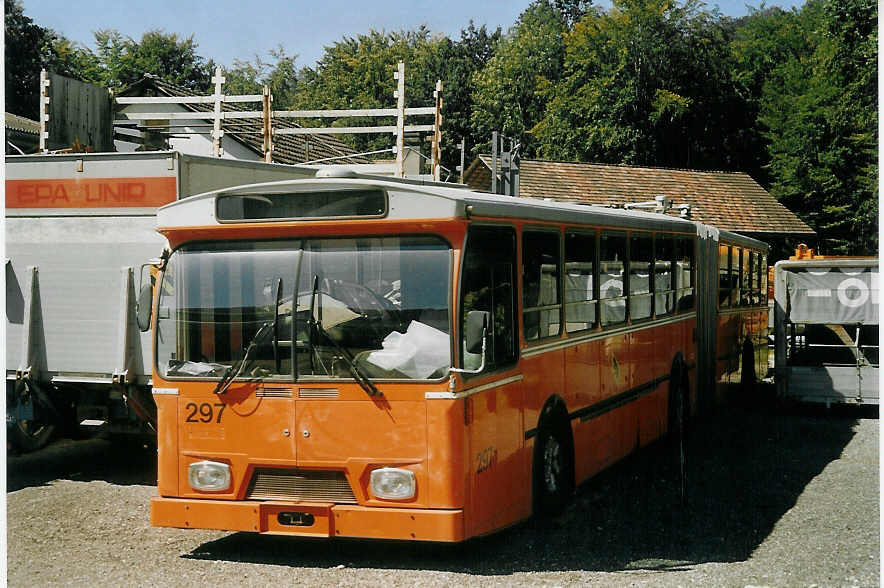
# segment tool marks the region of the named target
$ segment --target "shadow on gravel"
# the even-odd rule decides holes
[[[651,446],[583,484],[566,512],[552,521],[525,523],[490,536],[455,545],[343,539],[306,539],[238,533],[202,545],[183,557],[313,568],[369,568],[431,570],[490,575],[546,571],[682,570],[703,562],[736,562],[746,560],[768,535],[782,515],[793,506],[807,484],[840,455],[853,436],[857,418],[878,418],[867,411],[801,409],[774,414],[731,408],[696,423],[686,444],[686,503],[681,505],[675,453],[664,441]]]
[[[156,485],[157,471],[156,448],[151,443],[146,447],[139,441],[128,438],[110,440],[98,438],[79,440],[60,438],[39,451],[18,455],[7,454],[7,491],[11,492],[27,487],[44,485],[53,480],[60,479],[79,481],[101,480],[118,485]]]

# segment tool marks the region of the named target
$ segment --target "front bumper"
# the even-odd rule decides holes
[[[209,529],[320,537],[353,537],[454,542],[462,541],[464,537],[463,510],[384,508],[302,502],[205,500],[152,497],[151,502],[151,526],[164,527]]]

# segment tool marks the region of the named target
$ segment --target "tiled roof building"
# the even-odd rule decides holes
[[[814,230],[774,198],[747,174],[738,172],[701,171],[600,164],[521,160],[519,167],[518,196],[607,205],[620,205],[630,202],[653,201],[656,196],[664,195],[678,204],[691,204],[691,219],[723,229],[767,240],[788,235],[796,239],[809,240],[815,236]],[[464,173],[464,182],[475,190],[490,191],[492,163],[489,156],[479,156]]]

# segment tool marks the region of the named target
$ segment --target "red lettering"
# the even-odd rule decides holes
[[[69,201],[68,196],[65,189],[63,185],[59,184],[56,189],[52,197],[52,203],[55,204],[59,201],[67,203]]]

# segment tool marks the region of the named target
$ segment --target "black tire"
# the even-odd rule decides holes
[[[679,441],[686,433],[689,416],[689,395],[687,379],[687,369],[680,356],[674,360],[670,376],[668,402],[668,437],[674,441]]]
[[[545,422],[540,427],[534,449],[533,483],[534,489],[534,513],[543,517],[553,516],[562,512],[570,499],[574,491],[573,454],[570,433],[566,422]]]
[[[23,453],[35,451],[47,445],[55,432],[56,426],[51,417],[51,412],[38,405],[34,407],[34,418],[30,420],[20,420],[8,421],[7,434],[9,443],[17,450]],[[17,402],[24,397],[36,404],[37,393],[33,388],[33,384],[25,380],[19,380],[13,385],[12,396],[12,401]],[[7,407],[7,411],[14,411],[16,406],[11,403]]]
[[[687,367],[680,353],[673,362],[670,380],[668,407],[668,440],[674,466],[677,472],[676,476],[681,504],[685,504],[686,498],[686,468],[685,449],[690,413],[690,397]]]
[[[754,347],[748,339],[743,346],[741,362],[740,393],[743,400],[748,402],[754,400],[758,392],[758,384],[755,366],[754,351]]]

